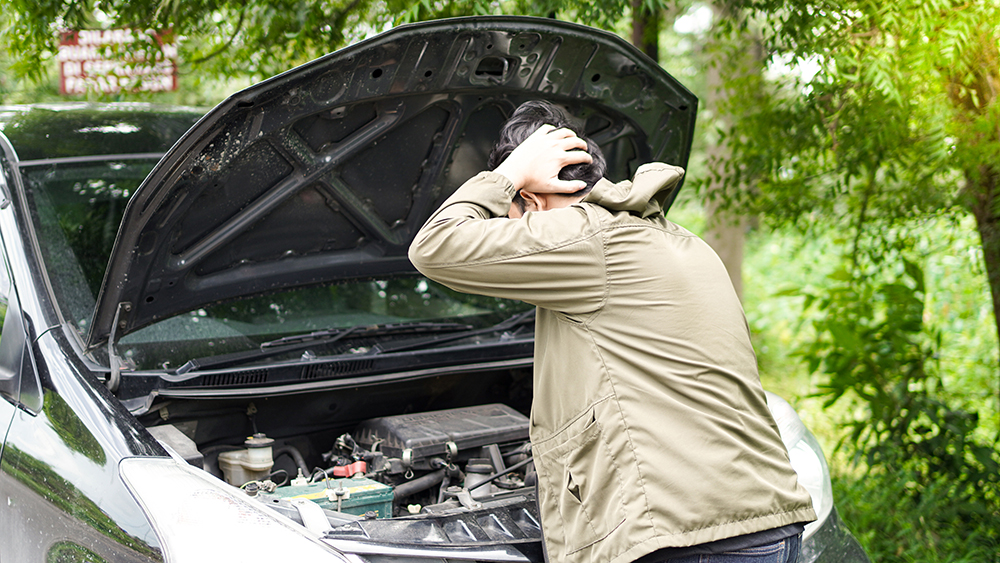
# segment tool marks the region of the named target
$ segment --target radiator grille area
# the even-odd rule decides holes
[[[371,370],[374,366],[374,360],[372,359],[350,361],[308,365],[302,371],[301,380],[311,380],[329,378]]]
[[[196,382],[199,386],[212,387],[235,386],[250,385],[267,383],[268,373],[267,369],[258,369],[260,370],[245,371],[230,373],[222,373],[206,375]]]

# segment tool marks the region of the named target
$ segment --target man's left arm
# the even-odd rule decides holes
[[[504,176],[493,172],[483,172],[469,180],[442,205],[417,234],[409,250],[410,261],[425,275],[459,291],[521,300],[540,306],[569,313],[587,313],[597,309],[603,299],[606,281],[602,241],[585,209],[575,206],[563,209],[528,214],[522,219],[505,218],[515,191],[511,181]]]

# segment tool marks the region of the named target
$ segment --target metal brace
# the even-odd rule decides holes
[[[474,510],[482,507],[481,503],[473,498],[471,492],[467,489],[463,489],[455,495],[460,504],[467,509]]]
[[[308,529],[316,533],[321,535],[332,529],[332,527],[321,507],[317,504],[311,501],[303,499],[294,499],[290,501],[292,505],[298,512],[304,526]]]
[[[108,339],[108,352],[110,373],[106,385],[110,391],[115,392],[120,384],[121,372],[124,363],[115,350],[115,338],[119,323],[120,313],[124,310],[127,314],[131,309],[131,303],[123,302],[118,305]]]

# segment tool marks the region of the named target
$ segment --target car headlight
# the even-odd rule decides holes
[[[767,402],[789,456],[791,464],[798,476],[799,481],[811,495],[814,509],[817,514],[817,520],[807,525],[803,534],[803,539],[810,537],[824,522],[833,509],[833,497],[829,469],[821,447],[816,439],[802,422],[798,415],[788,402],[772,393],[766,392]]]
[[[121,477],[148,517],[160,541],[165,561],[172,563],[235,561],[305,561],[327,563],[351,563],[357,560],[334,551],[303,527],[250,501],[242,492],[204,472],[170,458],[126,458],[119,463]]]

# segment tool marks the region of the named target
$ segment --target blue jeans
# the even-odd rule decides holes
[[[662,563],[796,563],[801,549],[801,533],[776,542],[727,552],[707,555],[693,555],[669,559]]]

